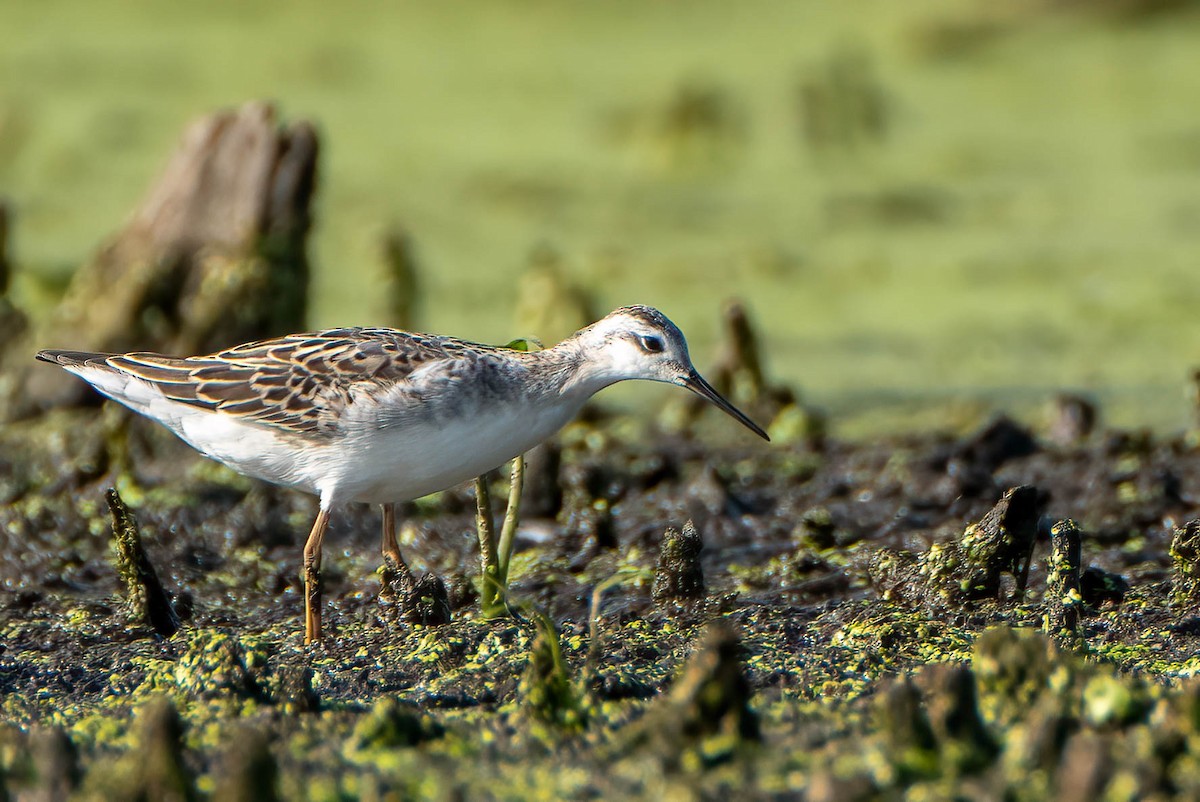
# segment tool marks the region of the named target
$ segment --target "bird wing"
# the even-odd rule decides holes
[[[133,353],[109,356],[107,365],[156,386],[168,399],[306,435],[330,435],[337,427],[340,412],[360,393],[373,394],[407,380],[417,370],[474,351],[472,344],[444,337],[430,336],[382,328],[344,328],[244,344],[207,356],[177,358],[151,353]]]

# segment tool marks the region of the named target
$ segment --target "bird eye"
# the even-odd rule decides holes
[[[641,347],[646,351],[652,353],[658,353],[664,351],[664,345],[661,338],[654,336],[641,336],[639,339]]]

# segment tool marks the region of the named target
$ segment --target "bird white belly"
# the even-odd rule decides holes
[[[409,500],[451,487],[479,476],[537,445],[562,427],[579,410],[575,403],[562,403],[535,413],[527,405],[499,404],[473,414],[456,417],[441,424],[425,421],[400,427],[378,429],[349,437],[338,451],[336,459],[344,461],[336,497],[360,502],[383,503]]]
[[[202,410],[188,410],[174,426],[168,419],[163,421],[185,441],[206,456],[222,463],[242,474],[320,496],[330,461],[338,458],[334,445],[307,445],[303,448],[298,447],[301,441],[297,438],[288,436],[275,429],[229,416]]]
[[[244,474],[320,496],[324,507],[347,502],[387,503],[410,500],[460,484],[497,467],[548,438],[576,414],[576,404],[559,405],[535,415],[527,407],[503,404],[487,411],[459,417],[440,425],[429,420],[390,428],[352,427],[345,437],[322,444],[303,443],[267,427],[208,412],[194,412],[171,428],[204,454]]]

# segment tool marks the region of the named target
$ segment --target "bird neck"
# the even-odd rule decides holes
[[[613,374],[604,363],[589,357],[586,348],[577,336],[563,341],[551,348],[537,354],[547,367],[547,375],[554,375],[560,396],[578,397],[583,401],[622,378]]]

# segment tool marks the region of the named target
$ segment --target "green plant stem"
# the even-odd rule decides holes
[[[502,526],[497,550],[498,554],[499,580],[503,588],[507,589],[509,570],[516,532],[518,527],[525,465],[524,455],[518,455],[512,462],[510,481],[510,488],[505,517]]]
[[[481,609],[485,616],[491,617],[496,606],[500,585],[499,567],[496,546],[494,524],[490,498],[485,475],[475,480],[476,510],[476,524],[480,547],[481,565],[481,580],[480,593]]]
[[[488,618],[504,616],[508,612],[504,600],[507,593],[509,567],[519,519],[520,501],[523,487],[524,459],[522,455],[514,459],[510,479],[510,488],[506,512],[497,546],[496,536],[489,491],[484,477],[477,478],[475,486],[477,507],[476,521],[480,547],[482,573],[480,594],[481,610],[484,616]]]
[[[620,569],[614,574],[597,584],[592,591],[589,612],[589,647],[587,657],[580,678],[581,688],[590,690],[592,681],[598,670],[598,666],[602,656],[602,646],[600,632],[602,595],[609,589],[625,582],[637,579],[640,575],[644,580],[650,573],[646,570]]]

